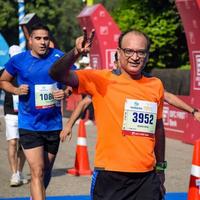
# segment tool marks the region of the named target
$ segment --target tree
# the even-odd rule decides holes
[[[47,24],[51,31],[58,44],[59,48],[65,51],[69,50],[74,44],[74,40],[77,36],[81,34],[81,30],[78,24],[76,17],[79,13],[82,8],[82,3],[80,0],[78,1],[70,1],[56,0],[58,1],[50,0],[35,0],[34,2],[30,3],[30,2],[26,4],[27,11],[36,13],[39,18],[46,24]]]
[[[71,1],[65,0],[25,0],[25,10],[26,14],[29,13],[35,13],[44,23],[48,25],[60,49],[64,51],[67,51],[73,47],[74,43],[74,39],[78,36],[82,34],[81,29],[76,18],[83,8],[85,6],[82,0]],[[0,0],[0,7],[1,11],[0,16],[0,26],[1,32],[4,36],[10,45],[18,43],[18,5],[17,1],[11,0],[3,1],[5,0]],[[102,2],[104,1],[97,1],[94,3],[105,3],[108,5],[109,9],[113,9],[116,4],[117,0],[113,0],[113,2],[108,1]]]
[[[15,44],[18,43],[18,23],[17,6],[17,2],[13,1],[8,1],[10,0],[4,1],[5,0],[0,0],[0,11],[1,9],[0,16],[0,30],[2,34],[5,38],[9,45]]]
[[[77,1],[72,1],[56,0],[58,1],[50,0],[26,0],[25,3],[25,9],[26,13],[35,13],[44,23],[48,25],[55,39],[57,40],[59,48],[65,51],[69,50],[72,46],[74,44],[74,40],[77,36],[81,34],[81,30],[78,24],[76,17],[82,9],[83,4],[81,0]],[[10,45],[18,43],[18,2],[11,0],[3,1],[5,0],[0,0],[0,7],[1,11],[0,16],[0,28],[1,32],[4,36],[9,44]]]
[[[174,2],[167,0],[145,0],[141,1],[135,0],[114,0],[110,1],[102,0],[97,0],[93,3],[102,3],[111,14],[123,32],[132,28],[136,28],[144,31],[149,35],[152,42],[152,46],[150,52],[151,53],[148,65],[149,68],[159,67],[160,68],[174,68],[189,64],[188,53],[184,31]],[[73,47],[75,38],[81,34],[81,30],[78,23],[76,16],[80,13],[84,6],[83,0],[70,1],[66,0],[25,0],[25,7],[26,13],[36,13],[39,18],[41,18],[44,23],[48,25],[61,50],[67,51]],[[0,0],[0,29],[10,46],[18,43],[18,5],[16,1],[12,0]]]
[[[117,22],[121,30],[124,31],[134,28],[144,31],[150,38],[152,42],[152,45],[150,50],[151,56],[148,65],[149,68],[157,67],[162,68],[175,68],[184,65],[188,64],[188,54],[186,41],[185,36],[175,4],[171,3],[167,0],[146,0],[142,1],[132,0],[130,1],[126,0],[120,5],[120,9],[114,9],[113,16]]]

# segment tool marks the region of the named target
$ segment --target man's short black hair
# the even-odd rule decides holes
[[[145,37],[147,41],[147,50],[149,50],[151,45],[151,43],[149,37],[144,32],[134,29],[121,33],[120,37],[119,35],[118,43],[118,47],[121,48],[122,42],[122,41],[124,37],[125,36],[130,33],[136,34],[137,35],[141,35]]]
[[[47,26],[42,23],[37,23],[32,25],[30,31],[30,35],[33,31],[38,30],[45,30],[49,32],[50,32],[49,28],[47,27],[49,26]]]

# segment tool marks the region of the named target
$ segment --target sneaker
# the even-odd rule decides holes
[[[23,184],[27,184],[28,183],[28,179],[25,178],[22,173],[19,173],[20,178],[20,182]]]
[[[88,125],[93,125],[94,124],[92,120],[87,120],[85,123],[86,127]]]
[[[16,173],[14,173],[11,178],[10,181],[10,186],[12,187],[16,186],[20,186],[21,184],[20,178],[18,174]]]

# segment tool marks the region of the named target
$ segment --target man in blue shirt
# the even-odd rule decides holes
[[[60,101],[64,96],[64,91],[61,89],[62,85],[53,80],[48,74],[49,69],[56,60],[63,56],[63,52],[49,47],[50,42],[49,35],[49,31],[48,27],[41,24],[36,24],[32,27],[30,35],[29,43],[31,50],[21,53],[11,58],[5,65],[5,69],[1,77],[0,87],[13,94],[19,95],[19,105],[18,109],[20,142],[23,148],[25,155],[30,167],[31,175],[31,195],[33,199],[45,199],[45,191],[50,181],[52,169],[58,149],[60,140],[59,135],[62,128],[61,103]],[[11,84],[13,77],[17,77],[18,87]]]

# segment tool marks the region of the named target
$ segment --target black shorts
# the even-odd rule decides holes
[[[161,183],[159,178],[157,174],[153,171],[152,172],[138,173],[115,172],[109,171],[100,171],[96,170],[98,171],[94,171],[92,179],[91,190],[91,199],[94,200],[159,200],[161,199],[160,186]]]
[[[60,140],[60,135],[59,137],[60,131],[61,130],[57,131],[32,131],[24,129],[19,129],[19,136],[20,136],[19,140],[21,145],[22,145],[23,149],[29,149],[41,146],[43,146],[45,151],[52,154],[56,155],[58,151]]]

